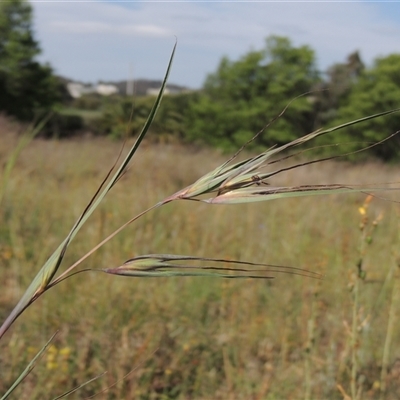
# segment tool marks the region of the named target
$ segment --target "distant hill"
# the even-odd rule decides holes
[[[121,95],[126,95],[128,82],[126,81],[99,81],[97,84],[87,83],[76,81],[63,77],[58,77],[60,81],[66,86],[71,96],[76,98],[86,93],[98,93],[103,95],[107,95],[113,93],[117,93]],[[153,94],[157,94],[157,91],[161,88],[162,80],[154,80],[140,79],[138,80],[134,80],[133,87],[133,93],[138,96]],[[174,84],[167,84],[166,93],[173,94],[190,91],[190,89],[186,87]]]
[[[141,79],[137,80],[134,80],[134,94],[139,95],[144,95],[148,94],[153,90],[157,90],[161,88],[162,82],[161,80],[152,80]],[[186,87],[174,84],[167,84],[167,88],[170,93],[179,93],[189,91],[190,89]],[[117,82],[107,82],[105,83],[115,85],[118,89],[120,94],[126,94],[127,81],[121,81]]]

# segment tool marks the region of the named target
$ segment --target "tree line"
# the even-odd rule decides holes
[[[329,127],[387,110],[400,107],[400,53],[376,59],[370,67],[365,66],[358,52],[351,53],[344,62],[333,64],[324,74],[316,69],[316,53],[308,45],[294,47],[288,37],[271,36],[266,39],[264,49],[249,51],[237,60],[231,60],[227,57],[222,58],[216,71],[207,77],[201,90],[195,92],[166,97],[153,126],[154,133],[169,134],[191,143],[207,144],[231,152],[249,140],[269,122],[277,117],[290,104],[282,116],[276,119],[249,147],[262,148],[285,143],[322,127]],[[400,129],[400,114],[393,114],[381,119],[376,119],[321,138],[314,144],[320,153],[330,155],[340,145],[342,153],[352,153],[349,158],[363,158],[363,153],[354,153],[359,149],[383,140]],[[128,127],[120,121],[128,121],[132,106],[131,100],[125,99],[106,111],[107,121],[103,128],[115,136],[123,135]],[[384,160],[400,159],[400,138],[394,137],[389,141],[371,148],[368,153]],[[139,129],[152,105],[152,99],[147,97],[135,100],[130,130],[133,134]],[[115,123],[117,114],[119,123]]]
[[[192,143],[206,144],[231,151],[249,140],[290,103],[284,114],[278,118],[250,145],[264,147],[285,143],[321,127],[326,127],[400,106],[400,54],[393,54],[376,59],[370,67],[365,66],[358,52],[351,53],[343,62],[334,64],[323,73],[317,69],[315,51],[308,45],[295,47],[287,37],[271,36],[266,38],[264,47],[258,50],[251,50],[235,61],[223,56],[216,71],[207,77],[201,90],[182,94],[165,96],[161,107],[152,128],[156,137],[166,136]],[[23,120],[31,120],[41,113],[56,109],[68,103],[64,85],[54,75],[50,65],[42,65],[34,60],[41,50],[32,33],[32,8],[26,0],[13,0],[0,3],[0,110]],[[133,100],[122,96],[114,98],[78,100],[80,107],[85,109],[85,104],[96,104],[101,113],[97,118],[90,120],[89,129],[99,134],[107,134],[117,137],[130,133],[135,134],[144,122],[153,102],[153,97],[140,97]],[[330,154],[334,145],[340,143],[344,151],[351,153],[362,147],[381,140],[400,129],[400,115],[394,114],[385,118],[366,122],[337,135],[323,137],[317,144],[321,152]],[[372,154],[385,160],[400,159],[400,139],[393,140],[372,148]]]

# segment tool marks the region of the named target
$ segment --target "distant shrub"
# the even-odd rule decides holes
[[[83,118],[79,115],[66,115],[58,113],[55,113],[50,119],[41,133],[41,136],[48,138],[67,138],[76,135],[81,132],[84,128],[84,122]]]
[[[127,98],[114,99],[112,102],[108,100],[101,118],[91,121],[90,125],[92,130],[98,134],[106,134],[115,138],[124,137],[126,134],[131,135],[137,135],[145,122],[154,103],[155,99],[153,96],[143,96],[135,99]],[[168,136],[178,138],[183,138],[187,125],[186,117],[191,98],[193,97],[193,93],[170,95],[165,97],[157,115],[150,129],[153,134],[156,141],[162,136]]]
[[[75,108],[86,110],[97,110],[101,108],[103,104],[103,98],[98,94],[92,93],[94,94],[88,94],[76,99],[75,99],[71,102],[71,106]]]

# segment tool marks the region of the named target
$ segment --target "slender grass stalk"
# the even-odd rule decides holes
[[[343,397],[343,400],[352,400],[352,399],[347,393],[344,389],[342,385],[341,384],[337,384],[336,386],[339,391]]]
[[[5,195],[9,180],[11,174],[15,166],[17,160],[20,154],[25,147],[38,135],[45,125],[50,117],[49,115],[42,119],[36,126],[32,126],[27,129],[25,133],[21,136],[15,148],[8,157],[3,169],[3,175],[0,184],[0,207],[1,207]]]
[[[22,373],[20,375],[6,393],[2,396],[0,400],[6,400],[23,380],[28,376],[35,366],[37,362],[43,354],[47,349],[57,334],[57,331],[56,333],[52,335],[52,336],[42,348],[29,363]]]
[[[317,314],[317,305],[319,294],[320,287],[317,283],[313,290],[313,297],[311,305],[311,314],[309,319],[307,322],[307,326],[308,338],[305,350],[305,367],[304,365],[305,373],[305,389],[304,400],[312,400],[312,362],[313,352],[315,345],[315,329]]]
[[[350,383],[352,400],[357,400],[359,392],[357,383],[358,367],[358,363],[359,335],[359,293],[361,280],[365,279],[365,272],[363,269],[363,265],[365,254],[366,236],[368,220],[367,210],[369,203],[372,197],[368,196],[363,206],[358,209],[362,217],[362,220],[360,224],[360,230],[361,232],[359,242],[358,252],[359,258],[356,265],[356,273],[354,277],[354,285],[352,290],[353,298],[352,316],[351,337],[351,379]]]
[[[356,275],[353,290],[353,299],[352,318],[351,341],[351,396],[352,400],[357,400],[358,398],[357,382],[358,364],[358,348],[359,344],[358,325],[359,294],[359,288],[360,276]]]
[[[106,374],[106,372],[104,372],[87,381],[66,392],[55,398],[52,400],[59,400],[67,397],[76,392],[85,386],[94,381],[100,378]]]

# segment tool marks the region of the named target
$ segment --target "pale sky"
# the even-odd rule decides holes
[[[116,81],[128,79],[129,64],[133,66],[133,78],[162,79],[176,36],[178,40],[178,47],[169,82],[196,88],[200,88],[207,74],[215,71],[223,55],[235,60],[250,50],[263,48],[266,37],[272,34],[290,37],[294,46],[309,45],[316,53],[318,69],[323,70],[334,63],[345,61],[347,55],[358,49],[363,60],[369,65],[377,57],[400,52],[400,1],[191,1],[187,0],[177,1],[40,1],[30,1],[33,6],[35,35],[44,51],[39,60],[49,62],[57,74],[73,79],[94,83],[100,80]]]

